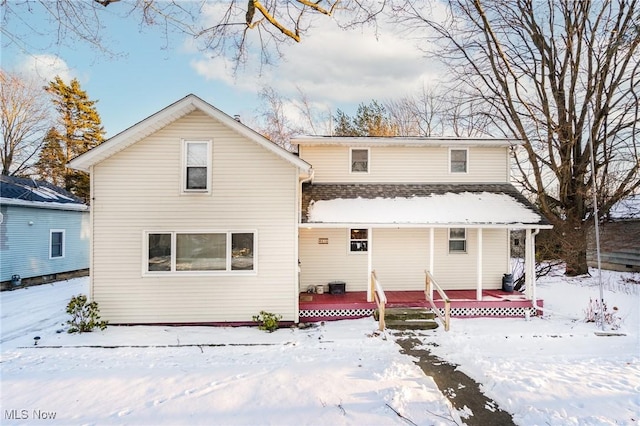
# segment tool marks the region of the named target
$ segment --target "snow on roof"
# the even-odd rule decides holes
[[[443,194],[434,194],[427,196],[385,198],[381,197],[367,199],[361,198],[338,199],[311,201],[308,210],[308,223],[397,224],[471,225],[486,224],[499,225],[538,224],[544,221],[541,216],[508,194],[484,192],[470,192],[454,193],[450,192]]]
[[[614,204],[610,211],[610,215],[611,219],[618,220],[625,220],[640,219],[640,194],[630,196]]]

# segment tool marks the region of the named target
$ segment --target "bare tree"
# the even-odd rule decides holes
[[[101,23],[107,11],[116,13],[123,19],[131,17],[139,20],[141,25],[159,27],[164,35],[163,43],[167,44],[173,31],[199,41],[200,47],[215,56],[231,57],[237,65],[245,61],[249,54],[259,54],[263,63],[269,63],[274,55],[281,56],[280,48],[284,43],[299,42],[309,31],[314,18],[322,16],[334,18],[341,28],[348,28],[366,24],[375,24],[377,17],[385,8],[385,0],[228,0],[222,1],[200,0],[187,1],[177,0],[95,0],[91,1],[63,0],[0,0],[4,13],[1,30],[5,40],[22,45],[23,33],[48,37],[54,36],[57,44],[81,41],[91,44],[104,51],[110,50],[103,36],[110,30]],[[44,10],[55,25],[51,28],[36,28],[30,23],[29,14],[38,9]],[[18,34],[8,28],[20,28],[22,32]]]
[[[406,96],[397,100],[387,100],[384,105],[389,114],[392,122],[397,126],[399,135],[406,136],[423,136],[427,137],[443,135],[444,131],[443,125],[443,121],[445,109],[445,102],[442,95],[432,88],[428,88],[423,85],[422,90],[414,94]]]
[[[273,142],[292,152],[293,152],[295,147],[291,145],[290,140],[294,135],[304,133],[303,128],[290,119],[290,113],[287,112],[285,102],[281,96],[276,93],[274,89],[270,87],[261,89],[260,96],[262,103],[260,113],[259,111],[261,124],[256,127],[261,134]]]
[[[600,209],[606,213],[614,203],[640,188],[640,159],[637,142],[639,113],[638,96],[640,85],[640,8],[637,0],[546,0],[542,1],[524,0],[506,2],[497,0],[446,0],[446,18],[436,19],[422,1],[405,0],[396,10],[398,22],[406,28],[426,30],[431,53],[438,56],[449,68],[451,78],[485,104],[492,117],[494,127],[505,135],[523,140],[527,158],[516,157],[522,186],[536,197],[540,209],[553,225],[570,275],[588,273],[586,258],[587,228],[584,224],[593,216],[592,190],[596,191]],[[593,147],[595,168],[590,167],[591,157],[590,140]]]
[[[0,69],[0,107],[1,111],[0,128],[2,135],[2,148],[1,152],[2,170],[2,175],[22,175],[27,174],[43,142],[43,136],[52,122],[50,118],[49,98],[44,88],[34,80],[26,79],[17,74],[6,72]]]

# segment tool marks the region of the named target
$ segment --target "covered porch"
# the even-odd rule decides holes
[[[498,290],[483,290],[479,301],[476,290],[451,290],[445,292],[451,303],[451,316],[459,318],[484,317],[518,317],[533,316],[541,313],[523,293]],[[376,308],[375,302],[367,301],[367,291],[356,291],[342,294],[322,294],[300,293],[299,298],[299,304],[300,322],[311,322],[361,318],[371,316]],[[386,293],[388,308],[401,307],[417,307],[430,308],[423,291],[390,291]],[[436,291],[433,299],[437,308],[444,314],[444,302]],[[536,306],[543,307],[543,300],[537,299]]]
[[[410,185],[378,184],[374,185],[312,184],[303,187],[299,245],[300,278],[299,321],[366,316],[374,310],[374,286],[370,286],[370,278],[375,270],[377,284],[387,296],[388,306],[409,307],[427,306],[429,297],[438,305],[444,297],[434,292],[434,287],[440,287],[451,301],[452,316],[523,316],[538,313],[534,305],[540,306],[535,289],[535,237],[539,229],[551,227],[528,201],[511,184],[426,184]],[[508,293],[501,290],[503,275],[512,273],[510,232],[513,228],[525,230],[524,239],[519,243],[524,247],[525,291]],[[328,282],[341,281],[346,283],[346,295],[329,294]],[[322,286],[324,294],[312,294],[317,286]],[[425,286],[426,277],[433,282],[436,286]]]

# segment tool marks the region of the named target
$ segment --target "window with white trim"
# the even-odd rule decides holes
[[[455,149],[451,148],[449,152],[450,160],[450,173],[468,173],[468,149]]]
[[[64,258],[65,254],[65,230],[57,229],[50,229],[49,259],[58,258]]]
[[[466,253],[466,228],[449,228],[449,253]]]
[[[211,141],[199,141],[183,140],[183,144],[182,191],[185,193],[209,193],[211,190],[211,164],[212,160],[211,149]]]
[[[351,148],[350,155],[351,173],[369,173],[369,148],[360,149],[362,148]]]
[[[350,229],[350,252],[355,253],[364,252],[368,252],[368,229]]]
[[[146,264],[145,273],[170,273],[193,272],[215,273],[226,272],[238,273],[255,271],[254,255],[255,247],[255,232],[150,232],[146,233]]]

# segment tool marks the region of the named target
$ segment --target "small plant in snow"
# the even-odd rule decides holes
[[[103,330],[107,327],[108,321],[100,321],[99,310],[97,302],[94,301],[89,303],[87,301],[87,296],[83,295],[78,295],[71,298],[70,302],[68,303],[66,311],[72,318],[66,322],[70,327],[67,333],[76,333],[91,332],[96,326],[102,330]]]
[[[271,332],[275,331],[279,325],[279,321],[283,316],[263,311],[260,311],[259,315],[253,316],[253,321],[259,323],[259,329]]]
[[[595,322],[604,321],[604,324],[609,325],[611,329],[616,330],[620,328],[621,319],[618,315],[618,308],[614,306],[610,312],[605,302],[596,300],[590,298],[588,306],[585,310],[585,322]]]

